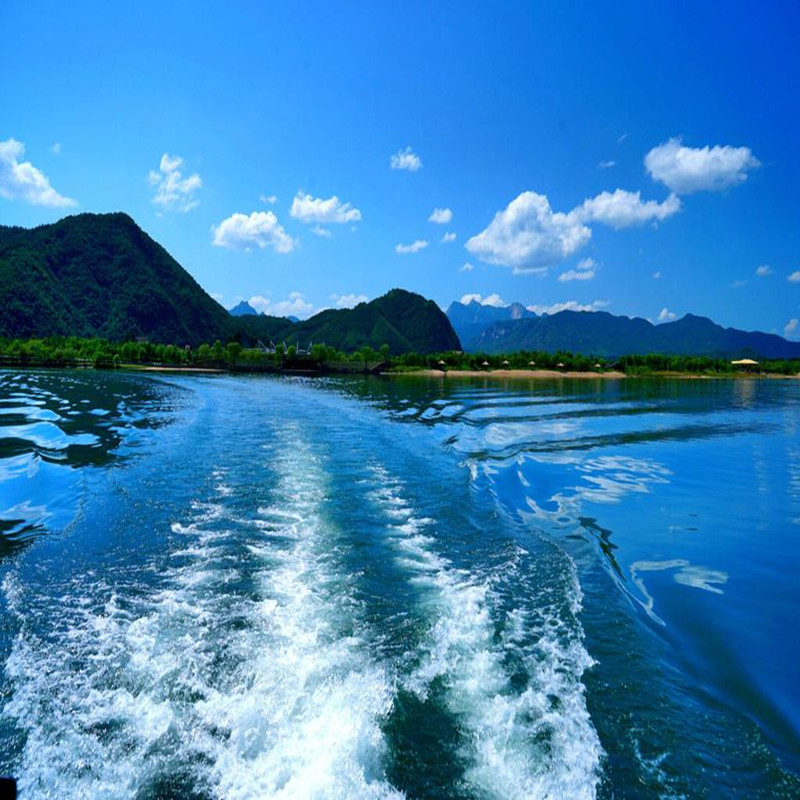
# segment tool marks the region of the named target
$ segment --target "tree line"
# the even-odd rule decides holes
[[[741,370],[727,358],[696,356],[674,356],[661,354],[625,355],[615,360],[563,351],[522,351],[505,354],[465,353],[456,350],[426,355],[414,352],[391,354],[387,344],[376,350],[368,345],[348,353],[323,344],[314,344],[308,352],[295,345],[278,344],[274,352],[266,352],[259,348],[245,348],[237,340],[223,344],[220,340],[193,348],[142,341],[114,342],[99,338],[63,337],[25,339],[0,339],[0,363],[7,365],[36,366],[89,366],[97,368],[113,368],[128,365],[146,365],[212,367],[237,370],[280,369],[306,366],[311,369],[332,365],[347,365],[352,371],[377,369],[399,371],[442,369],[453,371],[511,369],[534,370],[539,369],[588,372],[619,371],[629,375],[643,375],[663,373],[682,373],[716,375],[731,375]],[[752,369],[761,373],[791,375],[800,373],[800,359],[766,359]]]

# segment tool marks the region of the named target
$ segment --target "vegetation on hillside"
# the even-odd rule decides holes
[[[436,304],[416,294],[397,289],[357,308],[325,311],[299,323],[286,318],[252,314],[234,317],[204,291],[184,268],[124,213],[106,214],[80,214],[32,229],[0,226],[0,337],[25,339],[74,336],[120,342],[143,339],[158,343],[197,347],[208,341],[236,342],[244,348],[271,341],[306,349],[311,341],[348,352],[367,346],[377,349],[386,342],[394,354],[409,351],[428,352],[460,348],[459,340],[446,316]]]

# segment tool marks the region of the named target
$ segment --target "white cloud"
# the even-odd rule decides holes
[[[344,294],[346,295],[331,294],[330,298],[334,303],[337,308],[352,308],[363,302],[368,302],[369,298],[363,294]]]
[[[285,254],[293,251],[298,245],[297,240],[287,234],[272,211],[266,212],[253,212],[249,216],[236,212],[216,226],[212,226],[213,240],[213,245],[236,249],[242,249],[249,250],[254,247],[264,248],[270,247],[277,253]]]
[[[213,299],[220,303],[221,303],[224,298],[224,294],[217,292],[211,292],[210,295]]]
[[[409,146],[404,150],[400,150],[391,156],[390,161],[390,168],[394,170],[405,170],[413,172],[417,171],[423,166],[421,158],[413,152],[412,148]]]
[[[311,232],[319,237],[330,238],[332,234],[330,230],[326,228],[321,227],[320,225],[317,225],[311,228]]]
[[[274,316],[295,316],[299,318],[306,318],[316,312],[314,306],[305,299],[305,294],[293,290],[289,295],[288,299],[273,303],[268,296],[255,295],[248,299],[249,304],[259,312]]]
[[[156,188],[156,194],[152,202],[166,210],[173,210],[181,212],[187,212],[197,206],[199,202],[196,198],[196,193],[202,186],[202,180],[197,173],[184,178],[180,170],[183,163],[183,158],[163,153],[158,170],[151,170],[148,177],[149,183]]]
[[[642,201],[640,193],[618,189],[612,193],[605,192],[586,200],[579,206],[567,213],[553,211],[546,196],[530,191],[523,192],[503,210],[497,213],[487,228],[467,241],[466,248],[482,260],[497,265],[514,267],[514,274],[542,273],[543,268],[560,262],[577,252],[590,241],[592,233],[588,223],[602,223],[617,229],[663,220],[680,210],[681,202],[674,194],[661,203],[654,201]]]
[[[575,280],[584,281],[593,280],[599,267],[595,261],[590,257],[581,260],[578,264],[576,269],[565,272],[560,275],[558,279],[561,283]]]
[[[278,199],[276,195],[270,195],[268,196],[261,194],[260,197],[261,202],[264,204],[274,205]]]
[[[351,207],[351,203],[342,203],[336,195],[327,199],[315,198],[299,190],[292,203],[289,215],[305,223],[340,224],[357,222],[361,220],[361,213],[359,209]]]
[[[720,191],[747,181],[747,171],[760,167],[760,163],[748,147],[716,146],[712,147],[694,148],[683,146],[680,138],[672,138],[667,142],[656,147],[649,151],[644,160],[646,169],[653,179],[663,183],[674,192],[680,194],[688,194],[699,191]]]
[[[400,244],[396,244],[395,251],[399,254],[405,254],[416,253],[428,247],[429,246],[429,242],[425,240],[417,240],[408,245]]]
[[[454,232],[447,232],[441,237],[440,242],[443,243],[450,243],[456,240],[457,236]]]
[[[662,275],[661,271],[656,271],[652,273],[652,278],[656,280],[661,279]]]
[[[541,305],[535,304],[525,307],[530,311],[536,314],[555,314],[565,310],[574,311],[598,311],[610,305],[609,301],[601,300],[596,300],[586,304],[582,304],[574,300],[559,302],[549,305]]]
[[[453,216],[451,209],[447,208],[435,208],[427,220],[437,224],[447,224],[452,220]]]
[[[628,135],[627,133],[624,133],[618,137],[617,144],[620,145],[627,139]]]
[[[741,288],[747,285],[748,281],[744,280],[733,280],[729,285],[730,288]]]
[[[465,262],[463,266],[459,268],[458,272],[470,272],[474,270],[474,265],[469,262]]]
[[[755,273],[758,277],[765,277],[771,275],[773,271],[769,265],[761,265],[756,268]]]
[[[613,160],[608,160],[606,161],[602,161],[598,163],[598,168],[604,170],[612,168],[617,165],[617,162]]]
[[[51,153],[57,156],[61,155],[62,146],[60,142],[55,142],[50,148]]]
[[[10,200],[21,200],[36,205],[55,207],[68,207],[77,205],[77,200],[60,195],[51,185],[47,177],[29,161],[21,161],[25,152],[24,144],[10,137],[9,139],[0,143],[0,196]]]
[[[681,201],[675,194],[671,194],[667,199],[660,203],[653,200],[642,202],[640,193],[616,189],[613,193],[605,191],[593,198],[585,200],[583,204],[572,212],[581,221],[602,223],[615,229],[619,229],[664,220],[678,212],[681,207]]]
[[[796,271],[795,271],[788,276],[787,280],[791,282],[800,282],[800,270]]]
[[[460,301],[461,303],[466,305],[473,301],[485,306],[500,307],[505,307],[509,304],[502,300],[498,293],[494,293],[485,297],[477,293],[463,295]]]
[[[675,319],[677,315],[669,310],[665,306],[660,312],[657,319],[661,322],[669,321]]]
[[[493,264],[518,268],[542,267],[564,260],[585,245],[591,237],[591,229],[567,214],[552,211],[547,197],[531,191],[526,191],[510,202],[506,208],[498,212],[485,230],[469,239],[466,244],[467,249],[482,260]]]
[[[784,336],[788,338],[795,338],[800,331],[800,321],[796,318],[791,318],[787,323],[784,328]]]

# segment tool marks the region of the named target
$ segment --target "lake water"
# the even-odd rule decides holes
[[[800,797],[800,643],[800,383],[793,381],[538,381],[180,377],[42,371],[0,376],[0,772],[18,776],[23,798],[451,798]]]

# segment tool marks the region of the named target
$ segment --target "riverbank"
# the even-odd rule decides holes
[[[385,372],[380,374],[388,376],[412,376],[446,378],[479,378],[508,379],[548,379],[561,378],[584,379],[620,379],[628,377],[623,373],[618,371],[596,372],[543,370],[517,369],[476,370],[452,370],[423,369],[415,370]]]
[[[573,379],[606,379],[671,378],[697,380],[740,379],[765,379],[796,380],[800,379],[800,373],[793,375],[773,373],[731,373],[703,374],[684,372],[627,373],[611,370],[603,372],[587,371],[572,371],[513,369],[479,370],[455,370],[422,369],[412,370],[383,372],[382,375],[407,377],[414,376],[433,378],[480,378],[503,379],[558,379],[562,378]]]

